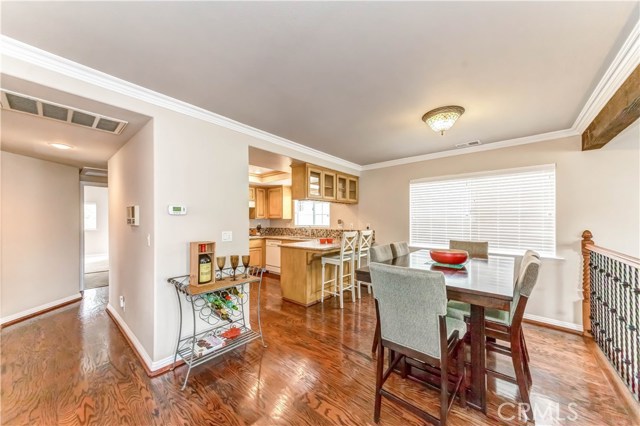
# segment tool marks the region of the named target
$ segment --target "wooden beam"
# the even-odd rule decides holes
[[[638,66],[616,92],[595,118],[590,124],[582,135],[582,151],[589,150],[598,149],[605,145],[626,128],[640,117],[640,66]]]

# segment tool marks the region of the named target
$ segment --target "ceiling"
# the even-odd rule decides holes
[[[147,123],[150,118],[146,116],[66,93],[13,77],[2,74],[0,80],[3,89],[55,103],[127,121],[128,123],[121,133],[117,135],[19,112],[1,109],[1,150],[78,167],[89,167],[106,168],[108,159]],[[50,143],[59,143],[73,146],[71,150],[59,150],[52,147]]]
[[[570,128],[638,18],[638,2],[596,2],[2,2],[1,30],[5,35],[104,72],[299,143],[362,165],[452,149],[454,145],[480,139],[484,144]],[[425,111],[451,103],[466,107],[466,112],[445,136],[437,135],[420,120]]]

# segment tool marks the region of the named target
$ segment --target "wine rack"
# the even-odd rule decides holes
[[[195,287],[189,283],[193,278],[189,275],[174,277],[167,279],[170,284],[174,285],[179,305],[179,332],[174,357],[173,370],[179,357],[189,367],[181,389],[185,390],[192,368],[258,339],[262,340],[262,346],[266,347],[262,332],[260,314],[260,290],[264,268],[250,267],[245,270],[241,267],[242,274],[238,273],[236,281],[231,279],[231,269],[226,269],[221,272],[224,278],[220,278],[215,282],[215,286],[209,285],[204,288]],[[256,282],[258,287],[257,306],[257,331],[252,329],[245,315],[245,310],[248,306],[250,286]],[[196,344],[208,336],[215,336],[223,341],[222,346],[202,351]],[[183,333],[183,309],[190,309],[192,313],[193,327],[191,333]],[[240,334],[235,337],[225,337],[227,331],[235,327]],[[205,326],[203,330],[197,331],[199,322]],[[243,277],[246,271],[247,277]]]

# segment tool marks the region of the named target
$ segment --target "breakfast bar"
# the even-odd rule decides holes
[[[306,306],[310,306],[321,301],[321,257],[325,255],[340,251],[340,245],[339,241],[331,243],[321,243],[317,240],[281,244],[281,274],[280,281],[282,292],[282,298],[287,301]],[[327,268],[327,279],[333,278],[333,268]]]

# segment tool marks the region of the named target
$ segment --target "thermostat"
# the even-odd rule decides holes
[[[187,214],[187,210],[186,206],[174,205],[169,205],[168,208],[168,213],[171,215],[185,215]]]

